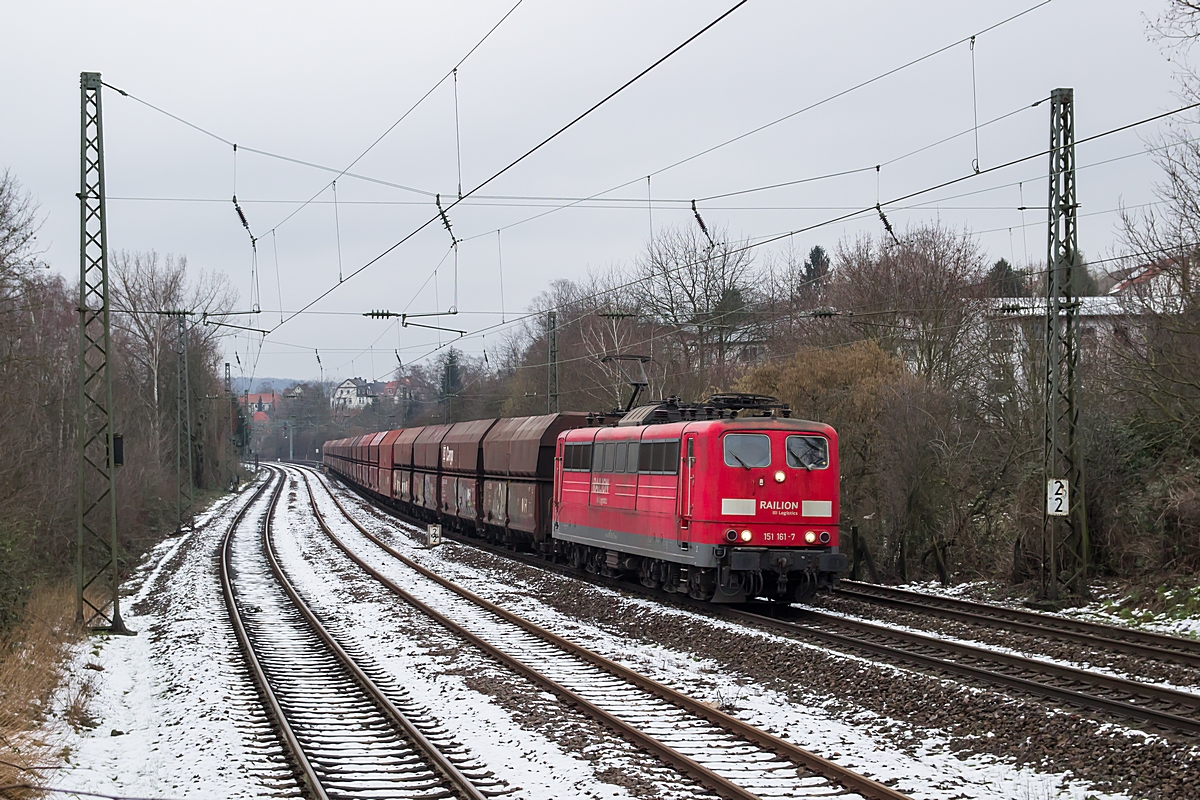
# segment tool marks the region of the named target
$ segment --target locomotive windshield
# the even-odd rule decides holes
[[[818,436],[789,436],[786,441],[787,461],[789,467],[810,470],[827,468],[829,464],[828,455],[828,445],[825,438]]]
[[[766,434],[727,434],[724,439],[724,461],[727,466],[749,469],[756,467],[769,467],[771,462],[770,439]]]

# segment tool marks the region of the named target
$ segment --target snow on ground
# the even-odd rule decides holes
[[[632,796],[623,788],[597,779],[595,767],[539,733],[516,725],[508,712],[493,703],[491,698],[469,687],[465,678],[472,673],[509,681],[513,678],[487,658],[415,612],[355,566],[321,531],[312,515],[303,482],[289,482],[275,519],[273,540],[281,563],[299,593],[340,640],[362,653],[406,689],[412,699],[427,708],[501,779],[520,789],[516,796],[551,799],[564,797],[564,786],[572,797],[625,798]],[[541,699],[554,708],[560,701],[547,693]],[[336,520],[337,509],[331,505],[326,517],[332,525]],[[414,640],[412,625],[421,628],[421,642]],[[621,766],[620,758],[613,757],[606,766]],[[346,580],[330,581],[331,573]]]
[[[199,517],[194,531],[156,546],[131,584],[138,587],[123,615],[127,625],[139,635],[128,637],[92,637],[78,648],[73,669],[95,669],[94,694],[88,710],[93,726],[74,730],[61,726],[68,755],[65,767],[55,773],[52,783],[55,788],[144,797],[256,797],[273,790],[294,788],[289,773],[268,759],[279,750],[265,718],[258,710],[255,690],[240,666],[236,643],[229,629],[215,573],[215,551],[231,519],[258,487],[251,485],[236,496],[225,497]]]
[[[1010,655],[1054,665],[1063,666],[1110,677],[1133,681],[1172,690],[1200,695],[1200,685],[1179,685],[1162,682],[1147,681],[1144,675],[1129,673],[1086,662],[1078,662],[1055,658],[1046,655],[990,643],[952,636],[932,628],[918,628],[871,617],[865,617],[838,610],[820,609],[820,614],[867,623],[878,627],[913,633],[930,638]],[[1130,727],[1126,733],[1137,736],[1145,736],[1145,731]]]
[[[1085,604],[1047,613],[1082,621],[1136,629],[1200,640],[1200,614],[1176,616],[1139,607],[1126,607],[1121,593],[1100,584],[1090,587],[1094,600]],[[911,582],[895,587],[912,591],[958,599],[979,601],[981,597],[994,604],[1027,611],[1023,604],[1010,598],[996,596],[996,584],[986,581],[975,581],[943,586],[937,580]],[[1200,586],[1190,588],[1162,589],[1164,604],[1184,609],[1200,607]]]
[[[294,791],[294,785],[244,667],[227,619],[215,569],[218,545],[233,516],[253,490],[220,501],[198,518],[195,532],[163,541],[147,558],[130,585],[138,591],[127,600],[125,619],[138,636],[94,638],[78,646],[74,667],[94,675],[95,694],[90,707],[94,727],[60,731],[69,752],[66,768],[57,772],[52,785],[75,790],[147,797],[250,797]],[[363,589],[367,582],[332,580],[331,575],[353,575],[358,569],[330,547],[307,514],[302,484],[285,490],[276,525],[276,541],[287,570],[321,614],[332,620],[336,630],[433,713],[522,797],[630,797],[617,775],[655,777],[621,742],[598,739],[573,744],[542,733],[478,687],[507,678],[503,670],[437,628],[397,610],[397,600],[383,590]],[[416,559],[526,617],[665,683],[686,687],[691,694],[878,780],[897,781],[919,798],[1049,799],[1118,798],[1089,792],[1065,775],[1040,773],[986,756],[958,757],[934,734],[914,752],[898,753],[882,731],[904,726],[896,720],[862,713],[853,725],[835,715],[836,697],[815,695],[800,704],[694,654],[611,634],[590,621],[566,616],[537,601],[537,586],[520,581],[501,568],[471,568],[455,560],[458,544],[427,552],[417,547],[398,523],[386,523],[359,509],[354,516]],[[360,536],[317,487],[318,502],[338,534],[385,573],[412,582],[413,574]],[[557,698],[544,695],[518,698],[530,716],[551,719],[560,711]],[[681,624],[697,626],[729,625],[685,611],[654,606],[656,612],[678,616]],[[652,602],[593,587],[634,611]],[[333,489],[352,510],[362,501],[337,487]],[[265,495],[247,515],[252,522],[265,508]],[[769,638],[772,634],[738,629],[743,635]]]
[[[228,621],[217,573],[218,547],[233,517],[258,486],[253,486],[235,498],[224,498],[197,519],[196,530],[155,547],[129,585],[137,590],[127,601],[124,618],[137,637],[93,637],[78,648],[72,669],[94,676],[94,695],[88,709],[93,725],[74,731],[61,722],[57,731],[66,748],[67,761],[50,782],[55,789],[150,798],[243,798],[297,794],[297,787],[259,702]],[[575,797],[619,800],[633,796],[605,767],[622,765],[584,759],[517,722],[511,712],[468,686],[462,674],[442,674],[442,655],[415,641],[415,632],[393,624],[394,599],[381,593],[373,602],[358,601],[320,565],[308,564],[302,543],[317,534],[311,517],[287,511],[288,489],[284,492],[276,525],[276,539],[287,556],[288,570],[302,572],[304,591],[319,595],[322,603],[339,608],[339,634],[373,645],[368,651],[385,670],[516,791],[512,797],[547,798]],[[479,655],[473,666],[481,678],[503,677],[494,664]],[[247,513],[246,524],[258,525],[270,494],[264,493]],[[559,703],[550,695],[538,699],[549,710]],[[602,742],[584,741],[580,748],[601,747]]]
[[[1042,773],[982,755],[963,758],[951,752],[948,742],[929,735],[915,752],[899,753],[878,731],[904,726],[898,721],[863,713],[853,726],[835,716],[831,707],[840,701],[834,696],[813,696],[800,705],[774,691],[765,689],[745,675],[732,674],[716,662],[647,642],[616,636],[585,619],[568,617],[536,600],[537,588],[500,569],[476,569],[455,560],[464,546],[450,543],[430,552],[419,547],[411,536],[413,530],[396,521],[385,522],[363,509],[364,501],[334,483],[332,489],[360,523],[410,557],[484,597],[597,652],[664,683],[685,689],[694,697],[719,706],[756,725],[882,782],[896,782],[919,798],[1007,800],[1054,798],[1116,798],[1124,795],[1099,794],[1067,775]],[[341,515],[336,506],[318,491],[318,504],[333,530],[370,564],[403,585],[412,582],[414,573],[361,536]],[[747,636],[774,638],[770,633],[749,630],[679,609],[670,609],[641,598],[630,597],[598,587],[588,589],[611,596],[611,602],[679,617],[681,626],[730,626]]]

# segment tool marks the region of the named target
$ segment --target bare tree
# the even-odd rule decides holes
[[[973,237],[935,224],[915,226],[905,232],[898,245],[866,237],[839,244],[830,292],[833,305],[864,332],[898,354],[923,378],[949,386],[963,386],[971,379],[979,362],[980,328],[984,309],[982,283],[986,263]]]
[[[41,225],[37,204],[9,171],[5,170],[0,175],[0,298],[10,299],[20,291],[21,282],[29,278],[33,271],[46,265],[41,259],[42,252],[37,248],[36,237]]]
[[[200,404],[218,392],[213,380],[219,366],[219,341],[223,330],[218,326],[200,324],[202,320],[222,321],[232,308],[236,296],[224,275],[202,272],[190,283],[186,257],[159,257],[158,253],[121,251],[111,255],[111,284],[114,334],[122,343],[120,363],[127,372],[127,382],[146,411],[144,419],[149,429],[144,441],[148,458],[156,464],[165,463],[171,450],[167,445],[175,409],[175,366],[179,321],[170,314],[185,313],[188,333],[186,343],[190,374],[197,377],[192,388],[192,414],[198,418],[202,417]],[[199,376],[209,376],[208,383],[198,382]]]
[[[717,231],[713,242],[700,238],[691,227],[666,229],[651,240],[646,253],[633,265],[634,299],[640,312],[666,329],[675,345],[680,367],[677,378],[682,393],[694,397],[701,395],[716,382],[728,383],[732,376],[731,363],[735,358],[741,362],[746,347],[754,345],[756,338],[748,307],[753,259],[751,252],[740,243],[730,243],[722,231]]]

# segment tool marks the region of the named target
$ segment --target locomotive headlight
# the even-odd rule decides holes
[[[774,478],[777,483],[782,483],[786,480],[786,475],[784,471],[780,470],[775,472]]]
[[[807,531],[804,536],[805,542],[809,544],[815,543],[817,539],[817,534],[813,531]]]
[[[743,542],[750,542],[752,537],[751,531],[749,529],[741,531],[740,537]]]

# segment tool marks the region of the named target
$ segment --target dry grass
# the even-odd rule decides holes
[[[74,726],[87,725],[86,706],[91,693],[90,674],[71,676],[66,672],[70,644],[79,640],[83,633],[74,621],[75,594],[71,583],[44,587],[35,592],[24,612],[22,623],[0,642],[0,787],[26,784],[40,784],[48,769],[54,769],[58,760],[53,735],[46,726],[56,696],[66,701],[63,710],[68,722]],[[10,790],[6,796],[22,796]]]

